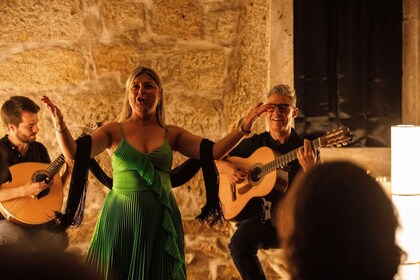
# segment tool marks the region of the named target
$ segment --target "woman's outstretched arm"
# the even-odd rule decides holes
[[[47,107],[52,117],[56,134],[57,140],[59,144],[61,150],[64,156],[69,159],[74,160],[74,156],[76,151],[77,145],[74,139],[63,120],[63,116],[59,108],[52,103],[52,101],[46,96],[42,96],[41,100]]]
[[[227,154],[250,132],[255,121],[259,116],[267,110],[268,105],[264,104],[261,102],[252,108],[244,119],[239,128],[235,129],[215,143],[213,147],[213,153],[214,159],[221,159]],[[168,129],[174,137],[176,139],[171,143],[175,143],[172,147],[173,149],[178,151],[188,157],[197,159],[200,157],[199,152],[200,143],[202,138],[189,132],[182,128],[175,126],[168,126]]]
[[[60,110],[47,96],[43,96],[41,100],[47,107],[52,117],[56,133],[56,136],[61,150],[63,154],[67,159],[74,160],[75,152],[76,154],[77,145],[73,137],[65,124],[63,116]],[[92,138],[91,158],[99,154],[111,145],[111,138],[109,132],[113,125],[109,124],[105,126],[100,128],[91,134]]]

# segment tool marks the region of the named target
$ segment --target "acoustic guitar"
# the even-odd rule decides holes
[[[36,196],[21,197],[1,202],[0,203],[0,212],[7,220],[18,224],[27,225],[37,225],[46,223],[55,217],[55,213],[62,210],[63,198],[63,183],[58,173],[65,161],[64,155],[60,154],[52,163],[26,162],[13,165],[9,167],[11,175],[11,181],[3,184],[0,187],[4,189],[11,188],[16,188],[26,184],[30,180],[33,182],[38,182],[45,181],[48,186]],[[81,136],[92,133],[103,124],[99,122],[95,124],[89,124],[85,127]]]
[[[219,197],[225,219],[238,221],[249,215],[249,209],[253,209],[257,205],[250,207],[254,198],[260,198],[269,194],[274,188],[278,189],[282,192],[286,192],[288,185],[288,176],[287,172],[289,163],[297,159],[297,149],[282,155],[275,151],[267,147],[261,147],[255,151],[252,155],[247,158],[235,157],[228,157],[226,160],[232,163],[237,167],[244,170],[249,170],[248,174],[244,181],[238,184],[231,184],[226,174],[219,172]],[[347,127],[343,127],[328,133],[310,142],[315,150],[322,147],[341,147],[353,141],[353,136]]]

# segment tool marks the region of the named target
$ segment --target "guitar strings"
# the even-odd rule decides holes
[[[19,208],[23,208],[25,205],[32,204],[31,202],[35,199],[39,199],[35,197],[25,196],[27,197],[19,197],[14,199],[10,206],[5,209],[16,218],[16,216],[19,216],[19,213],[16,213]],[[32,181],[35,182],[39,182],[45,180],[45,176],[49,177],[50,178],[49,174],[41,173],[37,173],[33,179],[36,179]],[[47,187],[50,188],[51,186]]]

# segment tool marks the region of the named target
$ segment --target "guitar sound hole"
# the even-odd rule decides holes
[[[256,168],[252,170],[251,175],[251,177],[252,181],[256,182],[257,181],[261,178],[260,176],[262,172],[261,168],[257,167]]]

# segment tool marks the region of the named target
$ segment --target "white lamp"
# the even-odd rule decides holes
[[[400,268],[399,273],[399,279],[404,280],[420,280],[420,165],[418,162],[420,159],[420,126],[404,125],[400,125],[391,127],[391,184],[392,200],[398,211],[401,227],[397,235],[400,245],[407,254],[407,258]]]

